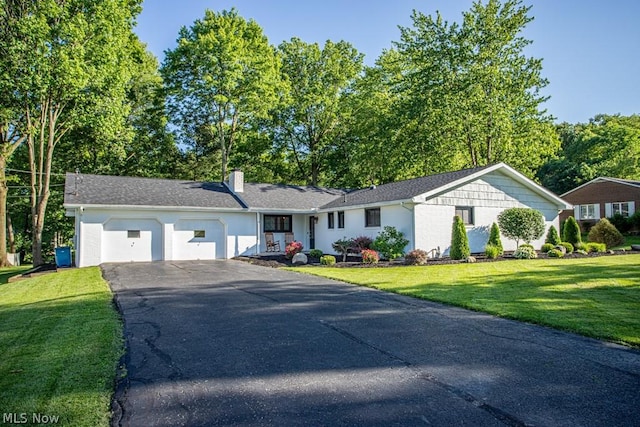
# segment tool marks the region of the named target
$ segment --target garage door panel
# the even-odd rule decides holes
[[[102,241],[102,262],[142,262],[162,260],[162,228],[159,222],[153,219],[112,219],[103,224]]]
[[[206,260],[224,258],[224,225],[218,220],[178,220],[174,226],[173,243],[173,259],[178,260]]]

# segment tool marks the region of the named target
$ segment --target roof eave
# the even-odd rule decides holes
[[[229,212],[248,212],[249,210],[245,208],[206,207],[188,206],[167,206],[145,205],[132,205],[110,204],[93,204],[71,203],[64,203],[63,206],[66,209],[90,208],[91,209],[104,209],[111,210],[115,209],[122,210],[120,209],[143,210],[164,210],[193,211]]]

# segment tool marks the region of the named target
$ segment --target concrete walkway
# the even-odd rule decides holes
[[[223,425],[246,426],[351,426],[464,425],[609,426],[640,425],[640,351],[548,329],[324,279],[232,261],[108,264],[102,268],[115,293],[125,321],[128,377],[118,392],[114,425],[132,426]]]

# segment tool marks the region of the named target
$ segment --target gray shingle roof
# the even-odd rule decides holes
[[[241,209],[245,207],[222,183],[208,183],[180,180],[96,175],[80,174],[76,180],[76,174],[68,173],[66,177],[64,201],[65,205],[100,205],[189,207]]]
[[[322,209],[331,209],[351,206],[372,204],[409,199],[459,180],[493,166],[492,165],[433,175],[379,185],[374,187],[357,190],[347,193],[345,197],[338,198],[322,206]]]
[[[257,183],[244,183],[244,192],[237,194],[249,207],[254,208],[282,210],[312,210],[337,198],[342,196],[344,190],[306,186],[288,185]]]

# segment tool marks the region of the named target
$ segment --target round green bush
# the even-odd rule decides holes
[[[552,249],[548,251],[547,254],[550,257],[555,257],[559,258],[564,256],[563,252],[557,249]]]
[[[309,252],[309,256],[315,258],[319,258],[323,256],[323,251],[319,249],[311,249]]]
[[[602,243],[593,242],[589,242],[585,244],[585,251],[589,253],[594,252],[599,253],[603,253],[607,251],[607,249],[606,244]]]
[[[324,255],[320,257],[320,263],[323,265],[333,265],[336,263],[336,259],[334,256],[330,255]]]
[[[562,242],[558,245],[561,246],[563,246],[566,250],[567,253],[572,253],[574,250],[574,246],[569,242]]]
[[[513,258],[522,259],[530,259],[537,258],[537,252],[535,251],[531,245],[521,245],[521,246],[517,248],[513,255],[515,257]]]
[[[541,248],[541,252],[546,253],[555,248],[555,244],[549,243],[544,243]]]
[[[610,248],[622,245],[624,242],[624,238],[620,232],[605,218],[603,218],[593,227],[591,229],[588,235],[588,240],[591,242],[604,243],[606,247]]]
[[[491,244],[487,244],[485,247],[485,253],[486,257],[490,259],[495,259],[499,257],[502,251],[501,248]]]

